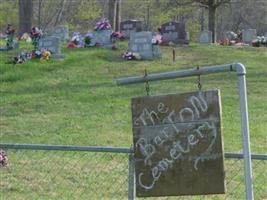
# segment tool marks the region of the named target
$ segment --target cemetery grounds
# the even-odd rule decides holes
[[[0,143],[60,144],[64,145],[130,147],[132,143],[132,131],[130,101],[132,97],[142,96],[146,95],[144,84],[140,84],[118,87],[115,83],[116,78],[135,75],[143,75],[145,69],[150,73],[178,70],[199,66],[205,66],[238,62],[243,63],[247,69],[247,83],[251,146],[252,153],[267,154],[267,52],[266,48],[237,47],[191,44],[187,48],[176,47],[176,62],[172,61],[172,47],[161,47],[163,55],[162,59],[151,61],[124,61],[120,56],[127,48],[127,42],[119,42],[119,50],[115,51],[99,48],[72,49],[62,48],[65,59],[61,61],[53,60],[46,61],[32,60],[16,65],[5,63],[13,56],[17,54],[16,50],[5,52],[0,52],[0,90],[1,94],[0,109]],[[9,161],[9,167],[0,167],[0,199],[113,199],[127,199],[128,155],[107,153],[28,150],[7,150]],[[225,152],[242,152],[242,140],[240,127],[239,100],[236,73],[227,72],[222,74],[201,76],[202,89],[207,90],[219,88],[221,92],[222,104],[222,117],[224,146]],[[244,185],[243,164],[242,160],[226,159],[227,199],[244,199]],[[197,91],[197,77],[154,82],[150,83],[150,95]],[[266,163],[257,160],[253,162],[254,190],[255,199],[267,199],[267,174]],[[225,199],[225,196],[213,196],[209,197],[174,198],[160,198],[163,199]],[[31,49],[31,45],[20,43],[21,47],[25,49]]]

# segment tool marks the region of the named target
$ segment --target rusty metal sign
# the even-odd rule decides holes
[[[136,188],[136,195],[140,197],[192,195],[217,194],[225,193],[224,170],[223,143],[221,131],[221,111],[220,94],[217,89],[212,91],[203,91],[181,94],[173,94],[169,95],[140,97],[132,99],[132,114],[135,166]]]

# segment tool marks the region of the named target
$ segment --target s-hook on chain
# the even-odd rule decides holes
[[[199,72],[200,68],[201,67],[197,66],[197,69],[199,73],[198,74],[198,82],[197,80],[198,84],[198,88],[200,92],[202,88],[202,87],[200,75],[200,70]]]
[[[146,68],[144,74],[145,84],[145,88],[147,95],[148,96],[149,96],[150,88],[149,83],[147,79],[148,74]]]

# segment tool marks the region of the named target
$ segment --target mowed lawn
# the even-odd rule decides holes
[[[267,48],[239,47],[228,47],[209,45],[190,44],[189,47],[175,47],[176,53],[176,61],[172,62],[172,53],[173,47],[161,47],[163,54],[162,59],[151,61],[124,61],[120,56],[127,48],[127,42],[118,42],[119,50],[115,51],[108,49],[95,48],[81,49],[67,49],[65,44],[62,49],[66,59],[62,61],[54,60],[45,61],[31,60],[18,65],[6,64],[10,57],[16,55],[16,51],[0,52],[0,77],[1,83],[0,90],[1,94],[0,109],[0,143],[29,143],[79,145],[119,146],[130,147],[132,143],[132,132],[130,102],[132,97],[147,95],[143,84],[138,84],[126,86],[116,86],[115,79],[122,77],[136,75],[143,75],[145,68],[150,73],[178,70],[199,66],[205,66],[238,62],[243,63],[247,69],[247,84],[251,142],[252,152],[257,153],[267,153]],[[237,76],[233,71],[219,74],[202,76],[201,81],[204,90],[217,89],[221,90],[223,118],[223,132],[225,151],[230,152],[242,151],[242,139],[240,127],[239,102]],[[197,77],[175,79],[150,83],[150,91],[151,95],[197,91]],[[21,46],[26,49],[33,48],[22,43]]]
[[[251,141],[252,153],[267,154],[267,48],[210,46],[204,45],[192,44],[188,47],[176,47],[176,61],[172,62],[172,53],[173,47],[161,47],[163,58],[155,61],[123,61],[121,55],[127,48],[127,42],[121,42],[117,51],[97,48],[83,49],[61,49],[66,57],[64,61],[53,60],[42,62],[38,60],[31,60],[19,65],[5,64],[11,57],[16,55],[17,51],[0,52],[0,78],[1,82],[0,91],[0,143],[27,143],[50,144],[85,145],[128,147],[132,146],[132,132],[130,102],[132,97],[146,95],[144,84],[140,84],[125,86],[117,86],[115,80],[120,77],[135,75],[144,75],[145,68],[150,73],[178,70],[194,67],[239,62],[243,63],[247,68],[247,83]],[[10,163],[8,167],[0,167],[0,199],[15,200],[42,199],[46,200],[60,199],[127,199],[128,154],[114,154],[108,153],[23,150],[7,150]],[[237,76],[233,71],[220,74],[201,76],[203,90],[220,88],[222,101],[224,146],[226,152],[240,152],[242,148],[242,139],[240,127],[239,102]],[[205,197],[205,199],[245,199],[243,164],[242,160],[226,159],[225,165],[226,171],[227,193],[223,195]],[[197,77],[191,77],[150,83],[150,91],[151,95],[197,91]],[[264,161],[253,161],[253,168],[255,199],[264,199],[267,195],[264,189],[266,181],[266,169]],[[204,196],[194,196],[190,200],[201,200]],[[21,46],[26,49],[32,47],[22,43]]]

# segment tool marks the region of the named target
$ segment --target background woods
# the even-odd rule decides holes
[[[7,23],[12,23],[19,29],[19,33],[25,32],[29,32],[31,26],[39,26],[45,31],[49,31],[53,26],[61,24],[68,25],[71,31],[77,31],[86,32],[93,27],[96,21],[103,17],[108,17],[115,31],[119,30],[119,22],[128,19],[137,19],[143,22],[145,30],[155,31],[162,23],[172,20],[185,22],[187,30],[190,32],[191,40],[196,39],[198,32],[203,29],[212,31],[214,36],[221,38],[224,31],[232,30],[235,31],[248,28],[255,28],[261,34],[267,31],[267,1],[261,0],[134,0],[56,0],[0,0],[0,27],[2,32],[5,28]]]

